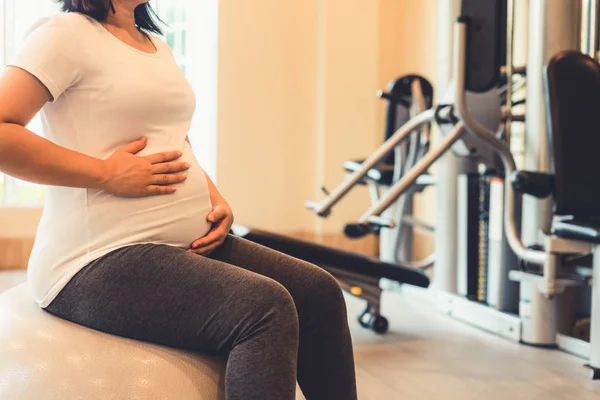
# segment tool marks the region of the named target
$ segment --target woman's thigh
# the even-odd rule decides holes
[[[339,284],[333,276],[322,268],[310,263],[236,236],[230,235],[222,245],[212,253],[209,257],[247,270],[275,280],[284,286],[292,296],[296,305],[300,317],[307,316],[302,314],[313,313],[317,308],[321,314],[328,315],[345,316],[346,310],[342,292]]]
[[[113,252],[88,265],[76,275],[46,310],[65,319],[108,333],[182,348],[218,352],[228,351],[252,329],[260,320],[274,313],[289,315],[297,319],[296,312],[290,295],[284,287],[270,278],[212,259],[196,255],[175,247],[148,244],[128,247]]]

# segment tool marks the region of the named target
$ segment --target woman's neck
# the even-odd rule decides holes
[[[128,32],[133,38],[138,37],[140,33],[136,26],[135,21],[135,7],[126,5],[119,1],[113,1],[114,13],[111,9],[107,18],[104,22],[105,26],[107,24],[119,29]]]

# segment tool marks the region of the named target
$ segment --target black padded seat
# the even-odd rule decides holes
[[[552,57],[545,69],[545,93],[548,112],[548,140],[551,153],[550,164],[550,173],[526,171],[516,171],[511,177],[511,184],[517,192],[528,194],[541,199],[552,195],[554,220],[552,226],[552,234],[561,238],[600,244],[600,184],[600,173],[598,151],[600,147],[600,131],[597,126],[597,111],[600,107],[600,65],[590,57],[574,50],[568,50],[558,53]]]
[[[376,278],[384,277],[397,282],[425,288],[429,286],[430,280],[422,271],[400,265],[383,262],[376,258],[333,248],[260,230],[237,225],[232,227],[232,231],[235,235],[292,256],[320,266],[325,269],[332,267]]]
[[[556,221],[553,224],[553,234],[556,236],[561,238],[582,241],[596,244],[600,244],[600,221],[579,221],[571,219],[570,220]]]

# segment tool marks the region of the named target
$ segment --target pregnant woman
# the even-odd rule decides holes
[[[38,304],[50,313],[85,326],[116,335],[202,352],[227,354],[226,387],[227,399],[293,400],[297,380],[307,399],[351,400],[356,398],[354,362],[344,300],[336,280],[323,269],[227,234],[234,218],[230,207],[194,157],[187,136],[195,106],[194,93],[175,62],[168,46],[155,35],[161,32],[148,3],[138,0],[61,0],[64,13],[39,21],[29,32],[25,45],[0,77],[0,171],[24,180],[48,185],[47,196],[28,270],[29,285]],[[24,128],[41,109],[46,137],[40,137]]]

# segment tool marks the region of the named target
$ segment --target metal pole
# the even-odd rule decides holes
[[[598,33],[598,28],[600,8],[600,0],[591,0],[590,15],[589,22],[590,50],[589,55],[593,58],[598,59],[599,41]]]
[[[527,76],[527,101],[526,124],[525,169],[534,171],[549,172],[549,149],[547,136],[546,111],[543,82],[543,73],[545,66],[551,57],[560,51],[570,49],[580,49],[580,36],[581,0],[562,0],[558,1],[536,0],[530,0]],[[543,244],[543,236],[550,233],[552,211],[551,206],[551,199],[539,200],[526,195],[523,199],[522,218],[522,239],[525,245]]]
[[[505,124],[506,141],[510,144],[511,134],[512,110],[512,104],[513,86],[512,82],[513,76],[513,54],[514,46],[513,42],[514,34],[514,0],[507,0],[507,36],[506,41],[507,45],[506,54],[506,75],[507,79],[506,100],[506,108],[507,118]]]
[[[457,46],[455,66],[456,64],[456,108],[458,113],[466,128],[473,134],[480,138],[496,152],[501,159],[503,163],[505,175],[509,177],[516,169],[515,163],[508,147],[503,144],[494,134],[474,119],[466,105],[465,76],[466,30],[466,24],[459,22],[456,25],[456,40]],[[515,201],[515,195],[513,187],[507,183],[505,193],[504,220],[507,239],[511,247],[517,256],[526,261],[536,264],[544,264],[547,258],[546,253],[525,248],[520,239],[515,221],[516,212]]]
[[[590,55],[590,28],[589,30],[590,22],[590,16],[591,4],[593,0],[582,0],[581,25],[581,29],[580,50],[582,53]]]
[[[580,48],[581,52],[588,55],[593,58],[597,57],[598,45],[598,20],[600,8],[600,0],[582,0],[581,21],[581,39]]]
[[[452,152],[448,152],[436,162],[434,173],[437,179],[436,192],[436,219],[435,242],[434,287],[439,291],[449,293],[457,293],[457,199],[458,163],[457,158]],[[439,89],[436,91],[438,99],[442,99],[452,79],[453,67],[453,51],[454,45],[453,32],[454,22],[460,11],[460,0],[438,0],[438,73],[436,85]],[[441,135],[436,135],[436,139],[441,138]],[[434,128],[439,132],[439,127]]]
[[[592,289],[592,305],[591,316],[590,339],[590,357],[589,364],[594,370],[593,378],[600,379],[600,245],[596,245],[593,251],[593,266]]]

